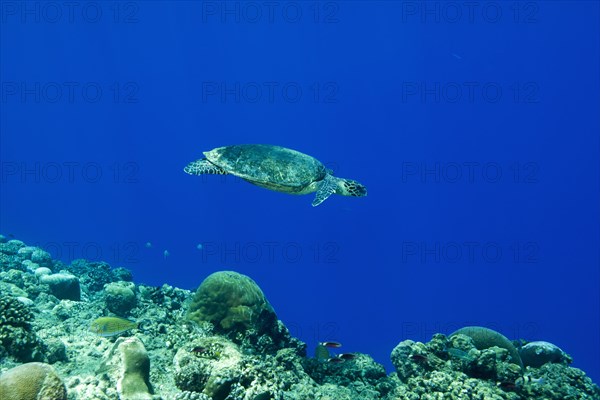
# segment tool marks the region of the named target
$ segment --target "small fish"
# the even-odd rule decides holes
[[[191,351],[191,352],[197,354],[195,355],[199,355],[204,353],[208,350],[204,347],[200,346],[195,346]]]
[[[352,360],[356,358],[356,355],[352,353],[342,353],[336,356],[339,358],[345,360]]]
[[[199,250],[202,250],[203,249],[203,245],[200,243],[195,247]]]
[[[497,386],[502,389],[506,391],[516,391],[517,387],[514,382],[497,382]]]
[[[410,359],[418,363],[427,363],[428,361],[428,359],[426,355],[414,354],[409,355],[409,357]]]
[[[458,60],[462,59],[462,57],[455,53],[451,53],[451,55],[457,59],[460,59]]]
[[[534,378],[529,375],[525,375],[518,378],[513,382],[508,381],[497,382],[497,386],[504,390],[513,391],[518,391],[523,388],[523,386],[531,384],[544,384],[544,378]]]
[[[525,376],[516,379],[515,384],[517,386],[523,386],[529,384],[543,384],[544,382],[543,378],[533,378],[532,376],[528,375],[523,375]]]
[[[320,342],[319,344],[322,346],[330,348],[338,348],[342,347],[342,344],[338,342],[332,341],[328,341],[324,342]]]
[[[165,261],[167,258],[170,254],[168,251],[169,250],[164,250],[164,252],[163,254]]]
[[[145,247],[147,248],[151,248],[152,246],[151,242],[146,242]]]
[[[345,361],[346,360],[336,357],[331,357],[333,358],[329,358],[327,361],[331,363],[340,363]]]
[[[90,331],[100,336],[104,337],[108,337],[115,336],[127,331],[138,327],[138,323],[136,322],[121,318],[115,317],[100,317],[92,322],[90,325]]]
[[[448,347],[447,352],[450,356],[457,358],[461,360],[470,361],[474,360],[473,359],[468,353],[462,350],[455,348],[449,348]]]

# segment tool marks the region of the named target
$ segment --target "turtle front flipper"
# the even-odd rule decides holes
[[[337,191],[338,185],[338,178],[331,175],[327,174],[321,182],[317,191],[314,199],[311,206],[316,207],[324,201],[331,195]]]
[[[225,170],[213,164],[205,158],[197,160],[190,163],[184,168],[184,172],[191,175],[214,174],[219,174],[224,175],[228,173]]]

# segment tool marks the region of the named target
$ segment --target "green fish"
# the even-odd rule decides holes
[[[320,343],[316,346],[315,353],[315,357],[319,362],[329,360],[331,356],[328,350],[325,346]]]
[[[100,336],[107,337],[118,335],[124,332],[138,327],[138,323],[136,322],[121,318],[115,317],[100,317],[92,322],[90,326],[90,331]]]

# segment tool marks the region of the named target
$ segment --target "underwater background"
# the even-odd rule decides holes
[[[319,341],[341,341],[346,351],[368,353],[391,372],[390,350],[402,340],[429,341],[434,333],[448,334],[466,325],[480,325],[496,330],[511,339],[544,340],[560,346],[595,383],[600,382],[599,161],[599,3],[590,1],[514,2],[327,1],[285,2],[155,1],[66,3],[1,1],[0,30],[0,234],[42,248],[65,263],[81,258],[131,269],[136,283],[194,290],[211,272],[234,270],[256,281],[291,334],[314,348]],[[310,207],[313,195],[294,196],[268,191],[229,176],[193,177],[182,172],[185,165],[215,147],[243,143],[271,143],[295,149],[320,159],[336,176],[358,180],[368,188],[367,198],[333,196],[316,208]]]

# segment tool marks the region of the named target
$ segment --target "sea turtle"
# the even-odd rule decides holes
[[[263,144],[245,144],[220,147],[204,153],[205,158],[190,163],[184,168],[185,172],[191,175],[214,174],[229,174],[237,176],[255,185],[272,190],[292,194],[304,194],[317,192],[312,205],[317,206],[334,193],[347,196],[363,197],[367,195],[367,191],[364,186],[353,180],[334,177],[331,170],[327,169],[322,163],[312,157],[297,151],[279,146]]]

